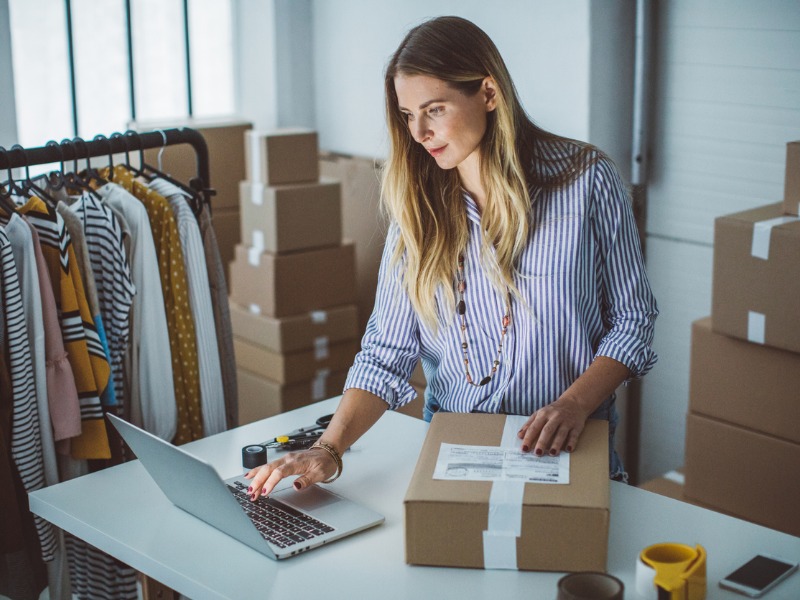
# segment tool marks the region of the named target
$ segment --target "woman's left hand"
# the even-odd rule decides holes
[[[579,437],[583,430],[589,414],[584,410],[576,399],[566,396],[561,396],[558,400],[534,412],[519,431],[518,436],[522,441],[522,452],[532,450],[538,457],[547,454],[557,456],[563,449],[570,453],[576,448]]]

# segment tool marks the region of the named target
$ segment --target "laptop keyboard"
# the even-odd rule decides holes
[[[312,539],[321,535],[334,531],[332,527],[283,503],[268,497],[261,497],[255,502],[251,501],[247,493],[247,488],[240,480],[227,485],[231,492],[264,538],[279,547],[283,548]]]

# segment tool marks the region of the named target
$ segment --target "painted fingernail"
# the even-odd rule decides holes
[[[252,486],[251,486],[249,487],[248,488],[248,493],[252,493],[253,489],[252,491]]]
[[[267,489],[265,488],[263,488],[261,492],[262,494],[266,495],[267,493]]]
[[[543,450],[538,448],[535,450],[535,454],[538,456],[542,456],[543,452]]]
[[[571,445],[568,445],[566,449],[567,452],[572,452],[573,449]]]
[[[529,446],[527,445],[522,445],[522,451],[524,452],[528,452],[529,450]]]
[[[555,456],[556,454],[556,450],[551,448],[549,452],[549,453],[551,456]]]
[[[302,486],[299,482],[295,481],[293,485],[294,485],[295,489],[299,490],[303,487]]]

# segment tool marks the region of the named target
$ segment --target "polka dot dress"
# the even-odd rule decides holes
[[[190,307],[189,292],[179,232],[173,211],[165,198],[133,178],[133,174],[120,166],[115,168],[114,180],[143,202],[148,214],[158,257],[160,275],[164,297],[171,350],[175,393],[178,415],[177,431],[173,442],[178,445],[203,437],[198,360],[194,319]]]

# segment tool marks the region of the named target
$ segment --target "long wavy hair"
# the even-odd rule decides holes
[[[480,174],[487,201],[481,216],[482,238],[481,261],[494,287],[503,295],[521,296],[514,282],[516,261],[525,247],[531,226],[531,204],[539,190],[557,187],[570,182],[586,168],[591,153],[588,145],[554,135],[536,126],[524,111],[504,61],[491,39],[477,26],[463,18],[448,16],[428,20],[410,30],[390,59],[385,72],[385,107],[391,149],[382,171],[382,204],[390,219],[399,225],[400,237],[392,261],[403,263],[403,284],[410,300],[421,321],[435,331],[442,320],[452,314],[455,298],[453,286],[458,256],[466,247],[468,240],[467,216],[464,195],[457,169],[442,170],[425,149],[411,135],[406,118],[399,109],[394,80],[396,76],[426,75],[439,79],[469,97],[479,92],[484,78],[491,77],[496,85],[496,110],[487,113],[487,128],[480,145]],[[441,291],[444,311],[437,309],[436,291]],[[552,152],[553,142],[562,150]]]

